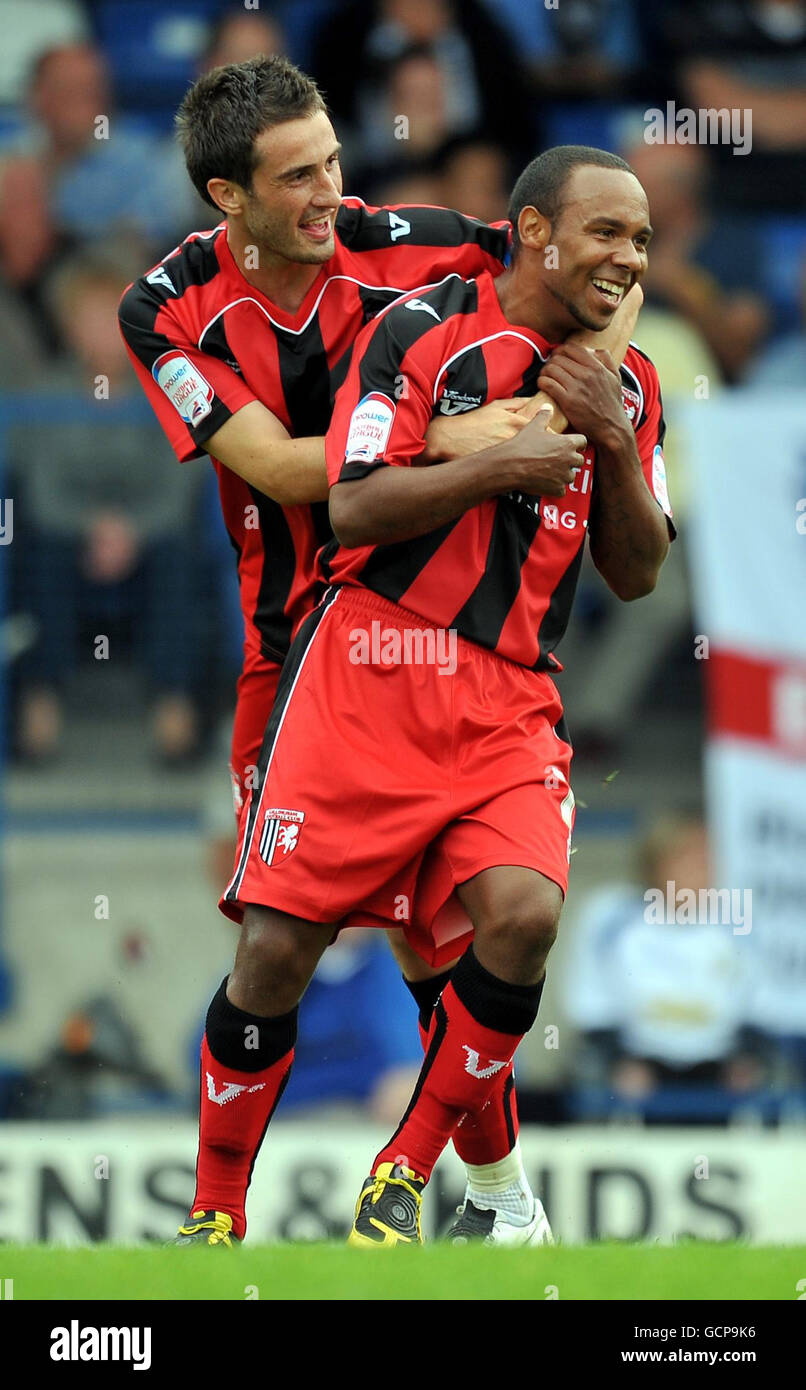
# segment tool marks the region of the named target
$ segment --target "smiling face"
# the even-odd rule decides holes
[[[549,242],[557,249],[556,258],[545,257],[541,279],[547,292],[568,317],[568,332],[580,325],[596,332],[606,327],[630,287],[644,276],[647,265],[647,250],[652,233],[646,196],[636,177],[626,171],[582,164],[571,171],[562,194],[562,207],[551,226]],[[522,218],[532,211],[525,208]]]
[[[239,209],[247,239],[274,258],[301,264],[320,264],[335,254],[334,223],[341,202],[342,178],[339,162],[340,147],[327,114],[317,110],[313,115],[281,123],[266,130],[255,141],[258,158],[250,190],[237,189]]]

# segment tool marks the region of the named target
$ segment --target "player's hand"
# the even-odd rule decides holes
[[[546,404],[539,408],[533,420],[526,424],[514,438],[498,449],[500,492],[518,491],[531,495],[562,496],[582,464],[587,441],[584,435],[576,433],[556,434],[548,428],[552,413],[550,405]]]
[[[466,457],[503,443],[512,438],[533,419],[541,407],[548,405],[552,411],[549,428],[560,434],[566,428],[567,420],[559,408],[542,390],[532,396],[500,399],[454,416],[437,416],[430,422],[426,435],[426,448],[416,462],[428,464]]]
[[[609,352],[614,362],[619,364],[623,362],[635,329],[638,318],[644,299],[643,290],[637,281],[630,289],[613,315],[609,325],[601,330],[578,329],[567,338],[565,343],[575,343],[595,349],[601,349]]]
[[[602,444],[629,428],[622,402],[619,372],[607,351],[589,349],[574,343],[566,342],[557,347],[540,373],[538,384],[559,406],[573,429],[583,432],[592,444]]]
[[[454,415],[439,415],[430,422],[426,434],[426,449],[417,461],[424,464],[449,461],[471,455],[511,439],[531,418],[529,407],[531,397],[497,400],[471,410]]]

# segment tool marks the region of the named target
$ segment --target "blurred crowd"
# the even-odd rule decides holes
[[[182,765],[202,750],[238,669],[241,634],[231,555],[218,515],[211,468],[179,465],[144,404],[117,334],[115,308],[123,287],[188,234],[217,220],[192,190],[172,136],[172,116],[188,84],[204,69],[261,53],[284,52],[315,76],[326,96],[344,149],[345,190],[373,203],[438,202],[490,221],[505,217],[513,177],[537,151],[558,143],[589,143],[627,157],[647,191],[655,233],[637,339],[657,364],[669,415],[676,401],[740,386],[792,390],[806,383],[806,0],[542,0],[261,0],[261,4],[151,0],[0,0],[0,454],[23,545],[10,547],[11,610],[17,625],[12,742],[14,756],[33,765],[59,756],[74,676],[95,657],[92,634],[113,631],[143,689],[153,752],[167,768]],[[637,1105],[672,1077],[751,1091],[780,1064],[748,1029],[734,955],[715,927],[646,928],[639,889],[628,885],[591,904],[566,1005],[583,1038],[576,1075],[581,1113],[595,1112],[597,1087]],[[651,605],[618,605],[586,567],[561,679],[576,747],[592,760],[613,754],[663,657],[690,628],[685,519],[693,503],[682,445],[671,435],[670,488],[681,534]],[[752,149],[738,154],[727,144],[648,143],[646,112],[667,106],[752,111]],[[703,827],[679,825],[663,851],[684,861],[670,867],[655,849],[644,882],[706,876]],[[704,997],[686,1022],[671,1000],[677,979],[690,1005],[690,962],[701,957]],[[336,965],[321,991],[361,976],[366,942]],[[633,966],[645,950],[659,959],[639,977]],[[665,975],[668,988],[652,997],[651,981]],[[401,1053],[389,1065],[415,1064]]]

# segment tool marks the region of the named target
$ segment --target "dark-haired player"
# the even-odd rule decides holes
[[[314,552],[330,536],[323,440],[335,390],[345,376],[353,340],[366,322],[403,290],[486,269],[498,274],[508,253],[509,224],[492,227],[439,208],[368,209],[359,199],[342,199],[338,144],[316,85],[284,58],[254,60],[207,73],[188,93],[177,118],[189,172],[200,194],[225,215],[217,229],[192,235],[128,290],[120,306],[121,328],[137,373],[182,462],[209,452],[217,470],[225,520],[236,550],[246,631],[244,667],[238,687],[231,765],[237,804],[254,779],[258,750],[293,629],[315,600]],[[221,986],[208,1015],[202,1063],[201,1124],[197,1193],[189,1237],[217,1241],[228,1225],[242,1237],[246,1186],[269,1111],[257,1077],[274,1049],[259,987],[266,946],[261,932],[243,934],[238,951],[240,973]],[[468,1121],[458,1147],[480,1180],[500,1187],[502,1207],[514,1187],[524,1228],[539,1215],[520,1164],[511,1077],[476,1125]],[[467,417],[440,417],[429,430],[429,458],[455,457],[511,436],[529,416],[530,405],[513,399]],[[443,978],[398,945],[398,955],[426,1021]],[[260,1047],[247,1049],[244,1030],[253,1015],[265,1021]],[[223,1078],[226,1069],[245,1073],[236,1091]],[[293,1033],[293,1019],[281,1029],[284,1042]]]
[[[235,873],[222,906],[245,910],[245,931],[268,930],[276,942],[273,996],[277,1016],[292,1008],[339,921],[359,906],[394,921],[399,900],[388,893],[391,880],[415,904],[408,928],[419,950],[439,954],[433,924],[454,888],[474,928],[453,949],[464,950],[434,1009],[423,1068],[406,1115],[375,1161],[359,1201],[351,1242],[361,1246],[419,1240],[420,1196],[438,1156],[466,1115],[481,1115],[535,1018],[567,881],[574,801],[569,781],[571,750],[551,672],[560,668],[554,653],[568,620],[587,533],[597,567],[618,597],[630,601],[651,592],[670,543],[662,452],[664,428],[657,375],[647,357],[631,346],[620,374],[608,357],[565,342],[574,328],[602,329],[646,268],[650,230],[645,193],[625,162],[600,150],[563,146],[533,160],[515,186],[510,214],[516,234],[512,267],[503,276],[451,281],[393,305],[361,336],[326,439],[335,536],[323,555],[330,588],[301,628],[286,662],[261,755],[261,778],[242,823]],[[557,401],[575,433],[556,438],[538,417],[512,441],[456,462],[420,468],[428,423],[445,397],[484,400],[541,387]],[[356,663],[355,636],[377,624],[403,641],[413,631],[458,631],[458,666],[449,679],[433,664]],[[495,1237],[496,1213],[470,1201],[453,1238]],[[440,883],[417,874],[435,853],[447,869]],[[403,377],[408,392],[396,400],[393,383]]]

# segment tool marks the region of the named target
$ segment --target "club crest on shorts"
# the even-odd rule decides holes
[[[303,812],[294,810],[271,808],[264,813],[264,822],[259,847],[259,855],[269,867],[284,862],[294,850],[298,844],[305,816]]]

